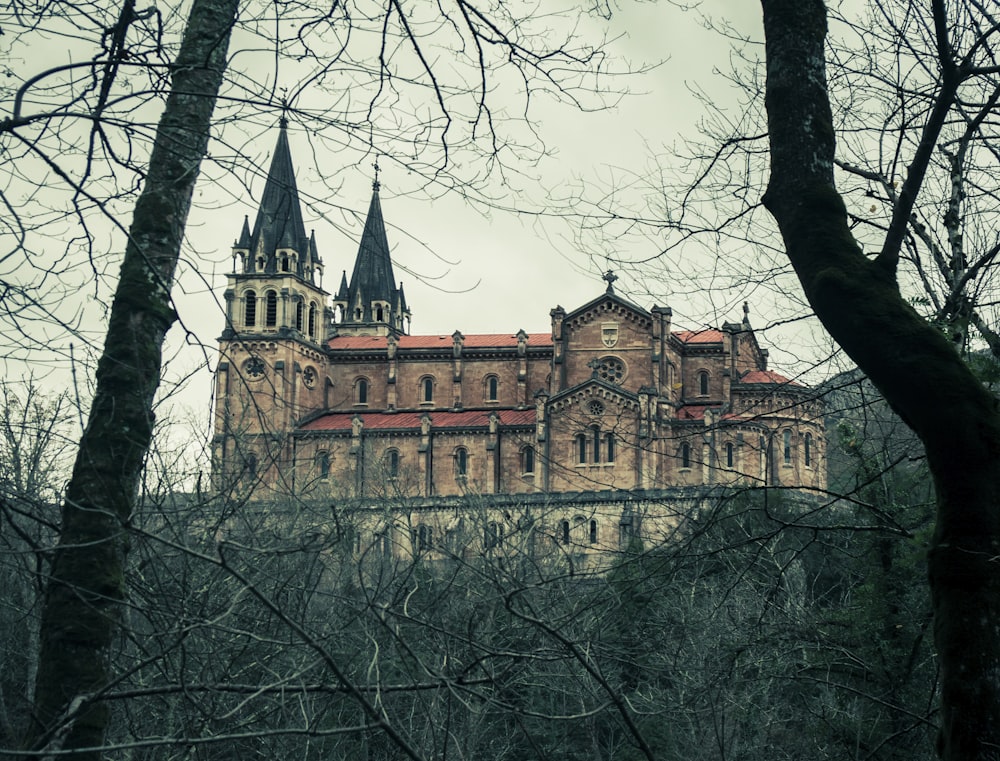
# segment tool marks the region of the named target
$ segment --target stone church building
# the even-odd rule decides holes
[[[670,307],[638,305],[616,292],[611,271],[587,304],[550,309],[551,330],[530,334],[511,324],[492,334],[429,335],[411,332],[411,313],[402,284],[395,279],[376,180],[357,255],[332,294],[322,287],[323,263],[314,237],[304,227],[286,129],[283,123],[254,225],[246,218],[233,250],[233,269],[225,292],[226,324],[220,340],[214,441],[217,485],[253,500],[329,499],[352,505],[397,504],[414,542],[426,547],[455,529],[452,507],[475,500],[512,522],[511,508],[546,504],[552,517],[544,522],[555,542],[614,547],[628,539],[640,512],[660,511],[663,529],[707,491],[742,485],[824,489],[826,480],[823,406],[811,389],[768,368],[767,350],[759,346],[745,305],[741,319],[712,329],[686,330],[673,325]],[[486,546],[507,530],[488,517],[482,519]]]

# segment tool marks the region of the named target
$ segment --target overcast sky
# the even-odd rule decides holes
[[[485,213],[453,193],[433,200],[407,193],[408,183],[393,163],[383,161],[381,200],[398,279],[403,282],[413,317],[412,332],[421,333],[544,331],[549,329],[549,310],[558,304],[570,310],[603,292],[602,271],[607,263],[577,249],[572,240],[575,222],[493,209]],[[637,65],[663,61],[656,69],[626,81],[631,93],[608,110],[582,114],[567,106],[546,106],[536,110],[537,128],[550,153],[538,166],[524,169],[528,176],[517,181],[530,187],[532,174],[540,187],[555,189],[575,181],[597,186],[606,181],[608,166],[635,172],[647,171],[650,151],[664,151],[695,131],[702,108],[690,91],[694,86],[727,97],[726,85],[713,71],[728,66],[729,43],[703,26],[698,15],[665,3],[627,3],[611,21],[612,51]],[[343,269],[350,273],[371,191],[372,170],[369,161],[344,173],[336,202],[357,210],[357,217],[330,212],[327,220],[306,213],[306,227],[314,227],[326,269],[323,286],[334,291]],[[220,287],[222,273],[230,267],[229,250],[246,213],[252,221],[264,182],[259,177],[251,195],[210,213],[195,211],[188,233],[193,245],[203,253],[217,252],[218,269],[212,282]],[[317,191],[310,143],[293,122],[288,132],[302,195]],[[669,283],[658,287],[624,279],[616,286],[645,307],[653,306],[643,290],[670,292]],[[741,315],[703,315],[694,304],[670,304],[697,327],[701,322]],[[739,24],[754,35],[760,12],[755,3],[740,3]],[[274,128],[257,139],[265,166],[278,131]],[[538,209],[540,189],[521,208]],[[206,202],[212,188],[202,187],[199,198]],[[655,254],[655,242],[647,242],[648,249],[642,255]]]

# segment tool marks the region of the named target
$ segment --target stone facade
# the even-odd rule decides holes
[[[677,330],[668,307],[643,308],[617,294],[611,272],[602,293],[569,312],[558,306],[550,311],[551,331],[534,335],[518,330],[494,334],[411,335],[403,287],[394,281],[377,184],[350,283],[345,273],[333,297],[316,284],[323,268],[313,238],[304,232],[286,134],[282,129],[254,230],[246,222],[234,248],[234,267],[226,289],[227,324],[220,341],[215,424],[215,484],[252,500],[333,499],[343,504],[395,504],[436,516],[425,530],[442,542],[451,519],[437,507],[457,500],[550,505],[548,531],[556,545],[571,535],[594,547],[620,545],[626,506],[640,494],[643,506],[657,502],[649,495],[689,494],[740,485],[824,490],[826,482],[823,406],[812,390],[769,369],[745,309],[741,320],[703,331]],[[575,509],[600,493],[601,512]],[[675,525],[676,502],[661,512],[667,525]],[[481,531],[483,544],[491,544],[488,513]],[[410,538],[420,545],[419,525]]]

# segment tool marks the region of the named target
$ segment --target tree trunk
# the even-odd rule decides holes
[[[771,177],[763,202],[778,222],[788,255],[814,311],[830,333],[877,386],[890,404],[924,441],[937,496],[937,522],[929,557],[930,584],[935,620],[934,630],[941,671],[941,723],[937,751],[946,761],[1000,759],[1000,562],[1000,419],[996,401],[970,371],[948,340],[918,315],[900,294],[895,275],[895,257],[884,253],[872,260],[865,257],[849,231],[845,206],[834,185],[834,131],[826,85],[824,58],[826,18],[823,0],[763,0],[767,69],[766,102],[771,150]]]
[[[125,592],[124,572],[128,524],[136,499],[142,467],[151,439],[153,424],[152,404],[159,380],[163,337],[175,319],[170,294],[196,177],[207,146],[211,117],[224,72],[230,34],[236,16],[237,0],[195,0],[172,73],[172,84],[158,128],[142,193],[137,201],[109,323],[104,350],[97,369],[95,399],[80,444],[62,511],[62,524],[42,612],[39,661],[34,711],[25,746],[33,750],[88,749],[73,759],[100,759],[110,710],[99,698],[111,677],[111,653]]]

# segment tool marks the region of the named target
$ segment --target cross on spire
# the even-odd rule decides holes
[[[380,183],[379,179],[380,167],[378,162],[378,158],[377,156],[373,164],[374,174],[374,180],[372,185],[373,191],[380,191]]]

